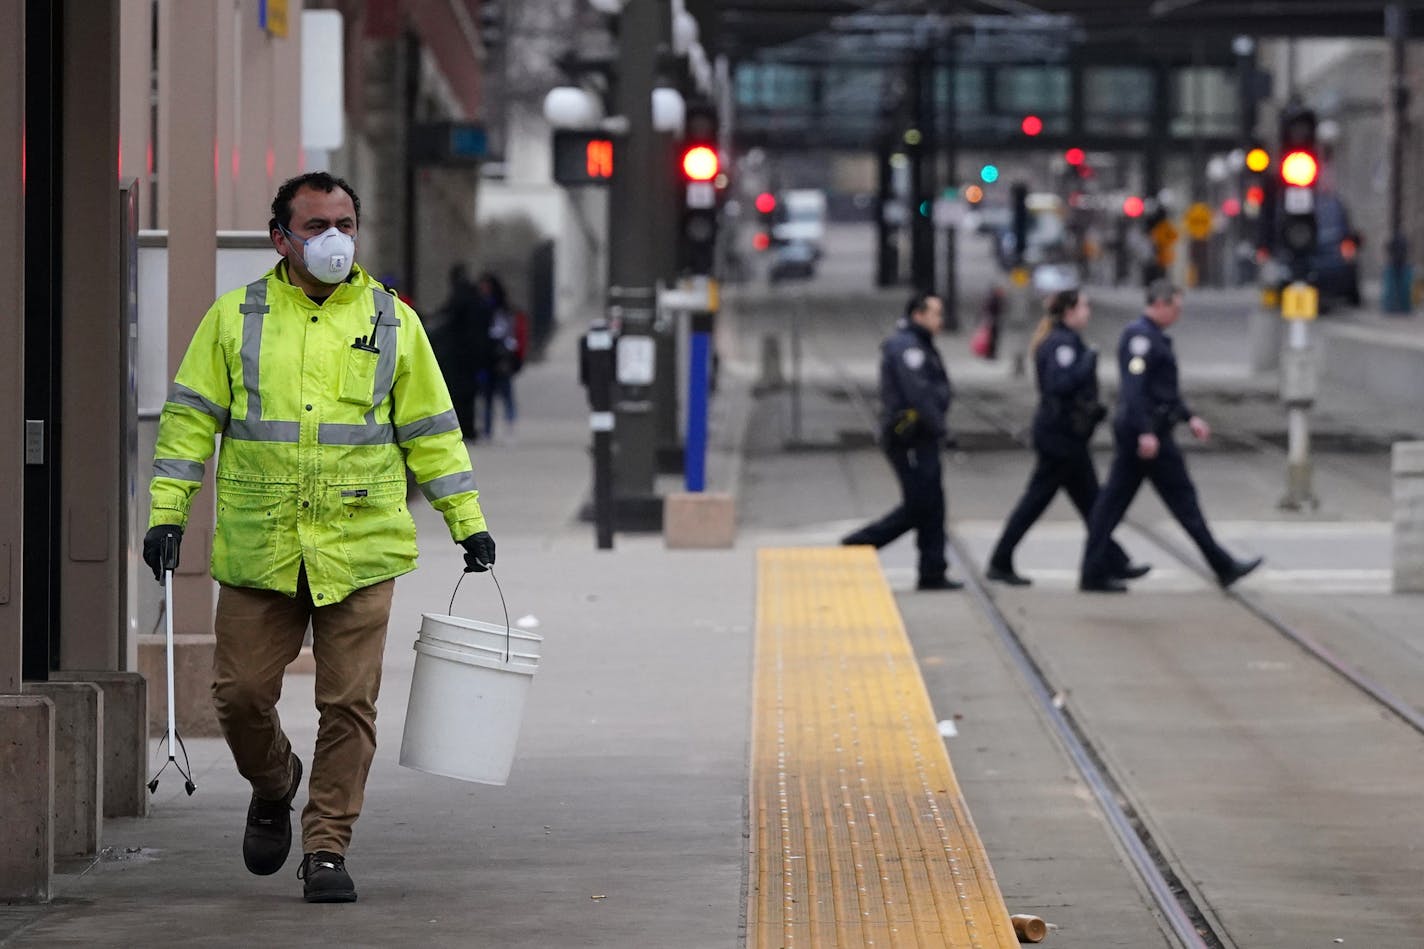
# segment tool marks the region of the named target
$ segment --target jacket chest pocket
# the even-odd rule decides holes
[[[338,395],[340,401],[369,407],[373,401],[374,387],[379,354],[354,347],[348,347],[345,351],[344,363]]]

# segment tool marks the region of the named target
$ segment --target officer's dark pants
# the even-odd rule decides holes
[[[990,560],[990,565],[1012,570],[1014,551],[1026,533],[1047,509],[1060,489],[1066,491],[1085,523],[1089,520],[1100,489],[1096,471],[1087,443],[1083,443],[1066,452],[1036,451],[1036,463],[1024,493],[1008,518]],[[1109,535],[1106,553],[1109,572],[1114,575],[1120,574],[1130,562],[1123,549]]]
[[[1202,513],[1180,449],[1170,433],[1159,437],[1159,453],[1154,460],[1143,460],[1138,456],[1136,437],[1115,437],[1115,453],[1110,472],[1089,517],[1089,530],[1081,570],[1081,582],[1088,584],[1098,583],[1111,576],[1113,563],[1109,552],[1112,532],[1121,521],[1144,479],[1149,480],[1165,505],[1196,544],[1209,565],[1220,577],[1234,565],[1234,559],[1214,540]]]
[[[945,543],[945,506],[941,475],[941,460],[939,442],[933,439],[924,439],[908,445],[889,443],[884,450],[899,480],[903,502],[883,517],[846,537],[843,543],[871,545],[878,548],[889,544],[911,529],[916,530],[919,555],[919,574],[922,579],[938,578],[946,573]]]

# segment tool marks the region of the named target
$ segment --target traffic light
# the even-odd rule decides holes
[[[716,181],[721,170],[717,144],[717,118],[715,107],[706,103],[692,103],[687,107],[684,139],[678,150],[678,168],[685,197],[679,236],[679,268],[685,272],[701,275],[710,275],[714,268],[718,221],[718,195]]]
[[[1024,134],[1031,137],[1038,136],[1043,130],[1044,124],[1041,118],[1036,115],[1031,114],[1024,117],[1021,123],[1021,129]]]
[[[773,242],[771,236],[774,225],[774,217],[778,204],[775,194],[769,191],[758,194],[753,203],[758,214],[758,230],[753,238],[753,246],[756,251],[763,251],[768,250]]]
[[[1320,166],[1316,134],[1316,117],[1314,111],[1303,108],[1292,108],[1282,113],[1280,125],[1280,177],[1282,188],[1280,199],[1280,241],[1299,277],[1303,273],[1318,241],[1318,227],[1316,219],[1315,192]]]

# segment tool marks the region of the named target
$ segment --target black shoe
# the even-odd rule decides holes
[[[869,541],[862,539],[855,534],[844,536],[838,543],[843,546],[873,546]]]
[[[1143,563],[1135,563],[1129,562],[1125,566],[1114,572],[1113,576],[1117,579],[1122,580],[1133,580],[1138,579],[1148,574],[1152,569],[1152,565]]]
[[[941,576],[921,577],[917,583],[916,590],[921,591],[950,591],[962,589],[965,584],[961,582],[942,575]]]
[[[1259,567],[1265,559],[1259,556],[1249,561],[1234,561],[1225,572],[1218,574],[1218,582],[1223,589],[1227,588]]]
[[[348,903],[357,901],[357,894],[353,882],[346,869],[344,856],[327,851],[320,851],[304,855],[297,877],[304,881],[304,900],[309,903]]]
[[[1094,581],[1084,580],[1080,581],[1079,590],[1085,592],[1108,593],[1128,593],[1128,587],[1121,580],[1114,578],[1106,578]]]
[[[1011,586],[1031,586],[1031,580],[1016,573],[1012,567],[1004,567],[991,564],[987,568],[985,574],[987,579],[1005,583]]]
[[[258,875],[271,875],[280,870],[289,855],[292,837],[291,818],[291,803],[300,787],[303,769],[300,759],[294,753],[291,757],[292,767],[292,782],[288,793],[279,800],[267,800],[253,794],[249,807],[243,844],[243,858],[248,871]]]

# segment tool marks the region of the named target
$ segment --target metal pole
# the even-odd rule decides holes
[[[690,360],[688,378],[687,424],[685,447],[685,487],[688,492],[700,492],[705,490],[706,459],[708,432],[708,411],[711,351],[712,315],[706,311],[691,314],[692,323],[689,350]]]
[[[790,338],[792,375],[790,389],[791,423],[791,445],[799,445],[802,439],[801,368],[801,342],[799,314],[802,307],[803,296],[798,293],[795,304],[788,310],[791,324]]]
[[[958,189],[957,108],[957,61],[952,34],[944,44],[947,54],[947,91],[945,111],[946,126],[944,140],[946,163],[946,186]],[[957,258],[957,219],[946,230],[944,295],[942,299],[945,310],[945,324],[948,329],[957,330],[961,325],[960,316]],[[956,194],[955,201],[962,199]]]
[[[616,447],[613,464],[615,503],[620,524],[626,515],[630,526],[652,527],[661,510],[655,490],[658,439],[657,378],[673,368],[657,364],[655,288],[662,273],[668,234],[658,229],[660,218],[657,202],[665,200],[666,190],[653,184],[670,176],[666,144],[652,128],[651,97],[657,76],[659,57],[666,49],[671,31],[669,4],[641,0],[625,5],[619,20],[620,47],[613,93],[614,110],[628,125],[622,158],[615,167],[610,193],[611,226],[616,228],[609,241],[609,316],[618,333],[619,377],[615,383]],[[628,373],[622,372],[625,353],[628,357]]]
[[[1392,79],[1392,120],[1389,124],[1391,139],[1391,159],[1389,180],[1390,232],[1388,259],[1382,286],[1382,310],[1387,313],[1408,314],[1412,309],[1411,290],[1412,276],[1409,261],[1408,243],[1403,224],[1403,208],[1405,199],[1403,179],[1407,131],[1409,92],[1406,73],[1407,37],[1407,11],[1402,3],[1392,3],[1386,9],[1386,32],[1391,41]]]
[[[1281,381],[1282,397],[1288,408],[1287,481],[1286,492],[1279,505],[1281,509],[1295,511],[1316,509],[1320,505],[1312,489],[1312,466],[1310,455],[1309,411],[1316,395],[1316,369],[1310,348],[1309,321],[1314,319],[1318,311],[1318,292],[1305,282],[1294,282],[1286,287],[1282,294],[1282,314],[1289,322],[1287,344],[1281,360]]]

